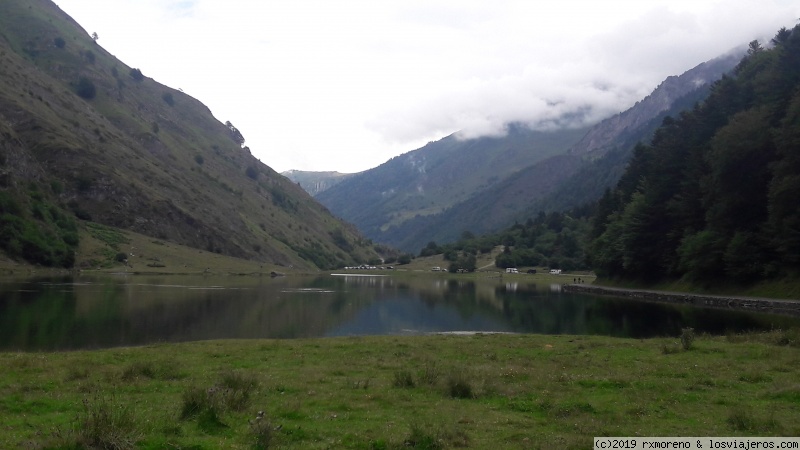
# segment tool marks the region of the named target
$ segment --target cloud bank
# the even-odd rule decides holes
[[[397,155],[459,130],[463,138],[502,134],[508,122],[520,122],[536,128],[590,124],[626,109],[651,92],[667,76],[676,75],[754,39],[768,41],[780,27],[793,27],[800,16],[800,4],[786,0],[652,0],[648,2],[571,0],[544,3],[518,0],[404,0],[331,2],[327,0],[267,1],[253,0],[55,0],[88,31],[100,34],[100,44],[130,65],[161,82],[182,90],[204,102],[221,121],[229,120],[242,131],[253,154],[277,170],[289,169],[355,171],[371,168]]]

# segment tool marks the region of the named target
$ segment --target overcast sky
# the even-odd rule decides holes
[[[182,89],[207,105],[219,121],[230,121],[241,131],[254,155],[277,171],[292,169],[353,172],[372,168],[395,156],[457,131],[466,137],[503,133],[504,124],[517,120],[539,128],[551,126],[566,115],[590,123],[627,109],[652,91],[666,76],[678,74],[756,38],[766,44],[780,27],[792,28],[800,17],[800,2],[793,0],[561,0],[550,1],[478,0],[54,0],[89,33],[98,32],[99,44],[126,64],[171,87]]]

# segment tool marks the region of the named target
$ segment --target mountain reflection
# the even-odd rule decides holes
[[[353,335],[400,334],[457,331],[510,332],[556,334],[595,334],[636,337],[677,335],[683,327],[693,327],[699,332],[718,333],[799,325],[797,318],[659,304],[564,293],[548,285],[522,280],[510,282],[495,278],[451,278],[428,274],[413,276],[334,276],[269,278],[253,277],[130,276],[5,279],[0,282],[0,349],[37,350],[94,348],[213,339],[289,338]]]

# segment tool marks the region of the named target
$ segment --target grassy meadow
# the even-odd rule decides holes
[[[695,336],[690,332],[671,338],[639,340],[588,336],[509,335],[448,335],[332,338],[300,340],[213,341],[58,353],[0,353],[0,448],[132,448],[155,449],[349,448],[364,449],[421,448],[590,448],[593,436],[731,436],[800,435],[800,334],[795,330],[745,335]]]

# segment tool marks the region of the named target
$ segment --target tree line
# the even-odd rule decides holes
[[[495,259],[495,266],[500,268],[530,266],[528,267],[543,266],[568,270],[588,269],[585,251],[590,224],[589,219],[594,208],[587,206],[564,213],[556,211],[547,213],[541,212],[534,218],[528,219],[524,224],[516,223],[507,229],[497,233],[477,236],[465,230],[457,242],[440,245],[433,241],[429,242],[419,253],[420,257],[442,254],[445,260],[451,262],[447,270],[454,272],[459,270],[474,271],[478,253],[490,253],[496,246],[502,246],[503,250]]]
[[[791,30],[782,28],[772,40],[772,48],[766,49],[757,41],[751,41],[747,55],[731,74],[716,82],[706,100],[675,118],[666,117],[649,145],[639,144],[634,148],[632,159],[615,188],[606,190],[591,221],[588,261],[600,276],[648,281],[683,278],[695,282],[731,281],[748,282],[791,274],[800,264],[800,77],[800,30],[799,26]]]

